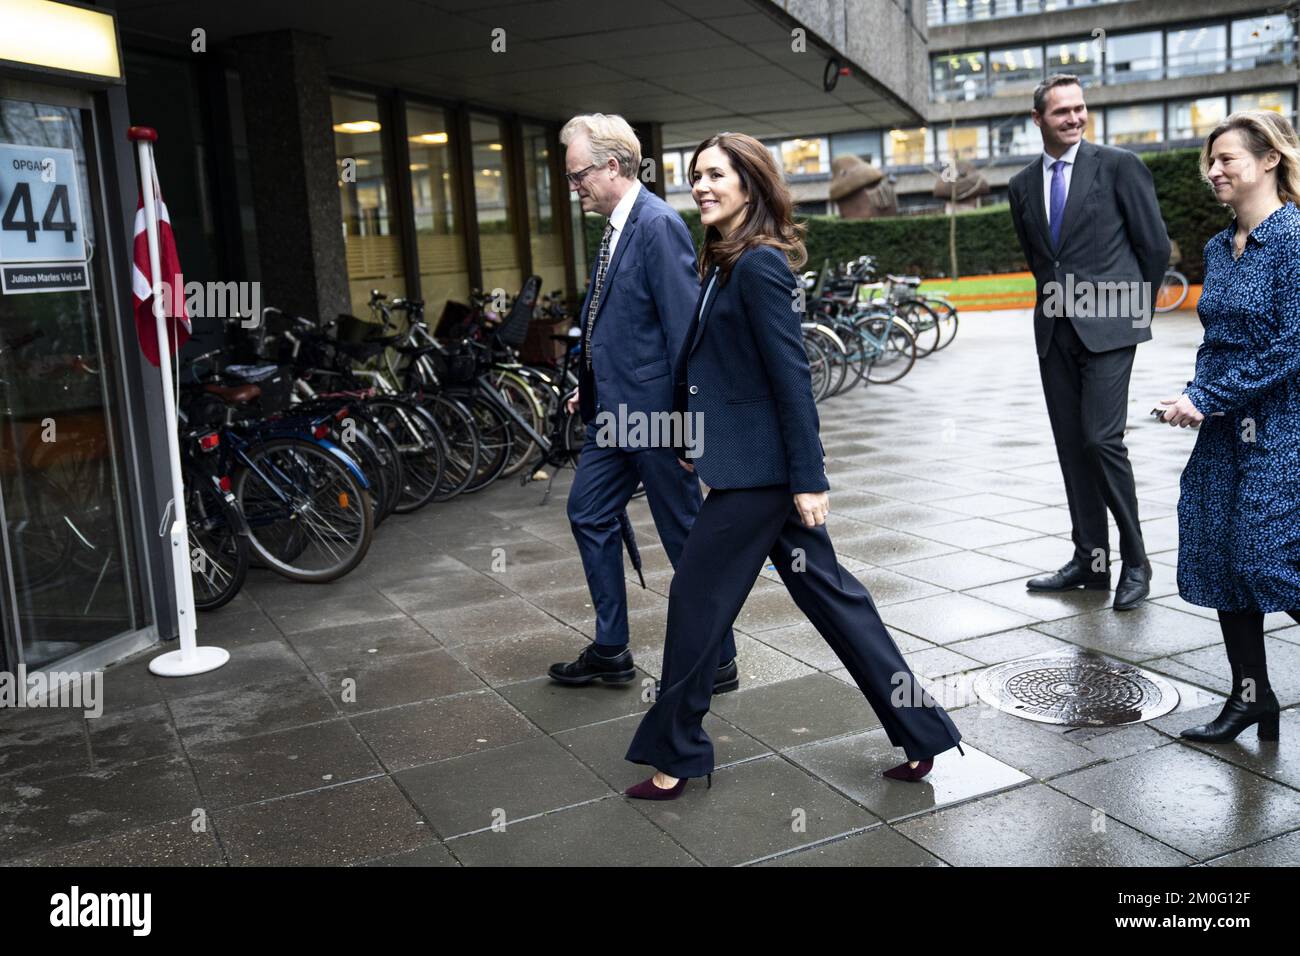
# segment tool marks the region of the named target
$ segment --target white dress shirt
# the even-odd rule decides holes
[[[1048,226],[1051,226],[1051,195],[1052,167],[1057,160],[1044,151],[1042,155],[1044,174],[1043,182],[1044,196],[1044,205]],[[1067,201],[1075,158],[1082,141],[1081,140],[1066,151],[1060,158],[1066,165],[1063,170],[1065,193]]]
[[[639,180],[634,179],[632,187],[628,189],[609,217],[609,221],[613,228],[610,241],[610,257],[611,263],[619,239],[641,187]]]

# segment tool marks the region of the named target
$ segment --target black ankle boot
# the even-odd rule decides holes
[[[1235,695],[1227,699],[1218,717],[1212,722],[1183,730],[1179,736],[1185,739],[1201,742],[1225,742],[1233,740],[1244,730],[1254,724],[1259,724],[1259,740],[1276,742],[1279,738],[1280,704],[1270,688],[1256,702],[1248,703]]]

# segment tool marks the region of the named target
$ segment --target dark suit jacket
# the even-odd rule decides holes
[[[799,287],[783,253],[771,246],[761,245],[742,253],[726,284],[717,283],[701,315],[691,323],[694,333],[675,361],[675,408],[698,414],[703,426],[703,443],[693,460],[696,474],[711,488],[725,489],[787,484],[792,493],[826,491],[829,487],[824,468],[818,416],[812,392],[810,369],[802,343],[801,312],[795,311],[793,291]],[[708,289],[707,280],[700,289],[701,298]],[[699,299],[692,315],[699,315]]]
[[[1118,283],[1147,282],[1152,302],[1169,262],[1170,243],[1156,198],[1152,175],[1136,154],[1123,149],[1101,146],[1084,141],[1077,150],[1061,226],[1059,249],[1052,246],[1044,201],[1044,173],[1041,153],[1010,180],[1009,195],[1013,225],[1038,287],[1034,319],[1038,355],[1045,356],[1051,339],[1054,317],[1066,318],[1065,301],[1073,302],[1071,320],[1081,341],[1092,352],[1103,352],[1150,340],[1150,312],[1143,318],[1140,297],[1118,294]],[[1093,290],[1091,311],[1079,296],[1084,289],[1087,282]],[[1083,305],[1090,315],[1077,314],[1076,305]]]
[[[591,422],[602,409],[617,415],[620,403],[630,412],[668,412],[672,406],[672,359],[682,347],[698,293],[698,276],[695,252],[690,233],[679,214],[643,185],[629,214],[608,267],[591,337],[595,376],[587,372],[585,349],[587,315],[598,263],[594,263],[580,314],[584,347],[579,368],[581,416],[584,422]]]

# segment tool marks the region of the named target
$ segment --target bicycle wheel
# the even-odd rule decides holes
[[[835,329],[847,346],[847,359],[849,367],[848,378],[844,391],[850,391],[865,380],[875,353],[865,332],[861,329],[847,322],[839,321]]]
[[[824,397],[830,397],[838,394],[847,379],[848,369],[848,356],[843,344],[834,333],[819,325],[805,331],[807,335],[813,336],[827,358],[828,364],[829,383]]]
[[[380,458],[378,448],[370,437],[359,428],[348,429],[339,425],[333,431],[330,437],[337,444],[357,463],[370,486],[371,500],[374,511],[374,523],[377,528],[390,511],[385,509],[395,497],[397,489],[389,485],[387,472]]]
[[[954,340],[958,330],[958,309],[947,301],[936,299],[927,299],[926,303],[934,310],[938,318],[940,330],[940,338],[935,350],[941,350],[945,348]]]
[[[530,385],[523,378],[510,374],[500,374],[494,384],[507,404],[541,436],[546,431],[546,415],[542,403]],[[501,473],[501,478],[514,475],[536,456],[540,450],[537,442],[511,420],[511,447],[506,466]]]
[[[855,324],[865,332],[874,352],[872,363],[867,373],[867,380],[874,384],[888,384],[899,380],[911,370],[917,358],[915,336],[905,323],[891,315],[869,314],[857,319]]]
[[[480,440],[480,457],[479,468],[462,493],[472,493],[485,487],[502,474],[508,461],[512,443],[510,422],[507,416],[499,410],[484,396],[476,394],[469,408]]]
[[[1188,291],[1188,282],[1185,276],[1176,270],[1170,269],[1165,274],[1161,285],[1156,296],[1154,307],[1155,313],[1163,313],[1178,309],[1187,297]]]
[[[248,448],[234,480],[234,494],[248,525],[251,551],[270,569],[291,580],[310,582],[332,581],[355,568],[366,554],[373,536],[373,510],[369,493],[346,465],[325,447],[301,438],[278,438]]]
[[[444,468],[444,446],[437,423],[429,413],[419,405],[391,396],[381,396],[370,399],[367,403],[369,410],[393,437],[402,459],[403,479],[394,510],[403,514],[413,512],[434,499]]]
[[[481,442],[474,419],[468,408],[458,400],[442,395],[426,395],[420,398],[421,407],[430,413],[438,424],[444,441],[444,467],[443,476],[433,500],[437,502],[447,501],[464,491],[477,473],[481,456]]]
[[[828,393],[832,379],[832,374],[829,359],[820,345],[810,337],[806,336],[803,341],[804,348],[808,359],[814,400],[819,403]]]
[[[915,334],[917,357],[922,358],[937,350],[941,337],[941,333],[937,313],[929,306],[917,299],[908,299],[897,304],[897,315],[905,321]]]
[[[235,505],[229,501],[212,479],[193,468],[185,467],[182,474],[194,599],[196,610],[207,611],[214,610],[228,603],[240,590],[245,580],[249,564],[249,546],[247,537],[242,533],[243,523]]]

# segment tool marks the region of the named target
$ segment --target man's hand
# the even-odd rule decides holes
[[[683,468],[689,472],[694,473],[695,469],[694,463],[688,462],[684,460],[679,458],[678,462]]]
[[[813,527],[824,524],[826,517],[829,512],[829,497],[827,492],[819,492],[815,493],[794,493],[794,503],[802,521],[806,527]]]
[[[1163,409],[1163,421],[1172,426],[1188,427],[1197,425],[1204,421],[1205,416],[1198,410],[1187,395],[1183,394],[1178,397],[1159,401],[1160,406],[1168,406]]]
[[[566,400],[566,410],[571,414],[576,412],[580,406],[579,392],[580,388],[576,388]]]

